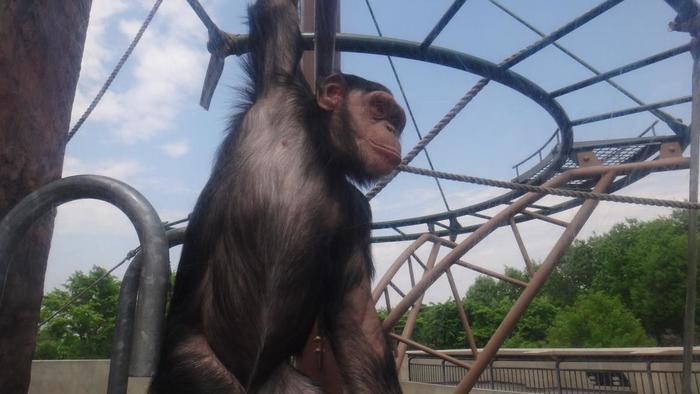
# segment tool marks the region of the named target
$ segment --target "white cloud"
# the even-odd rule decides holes
[[[69,234],[98,234],[102,235],[119,234],[127,234],[134,233],[133,227],[126,216],[117,208],[105,202],[93,200],[81,200],[61,205],[58,209],[55,224],[55,232],[57,236]]]
[[[195,108],[208,60],[206,48],[206,30],[185,1],[177,2],[164,2],[118,78],[122,81],[129,81],[128,86],[111,87],[91,116],[92,120],[102,122],[121,142],[132,143],[150,140],[171,128],[181,108],[186,103]],[[89,48],[84,57],[84,70],[74,108],[73,117],[74,121],[87,105],[110,72],[105,66],[106,59],[119,58],[141,25],[146,11],[152,6],[152,2],[142,2],[138,8],[141,15],[135,19],[118,19],[112,18],[125,10],[126,6],[121,0],[110,6],[96,2],[95,26],[88,33]],[[120,48],[114,48],[114,35],[107,43],[106,32],[108,27],[116,28],[126,39],[120,40]]]
[[[175,141],[162,145],[161,148],[168,156],[174,158],[178,158],[183,156],[187,154],[190,150],[190,146],[188,142],[184,140]]]
[[[102,160],[95,163],[87,163],[77,158],[70,156],[65,156],[64,163],[63,177],[81,174],[96,174],[111,177],[127,183],[131,183],[135,175],[142,173],[144,169],[141,163],[132,159],[117,160],[113,159],[107,160]]]

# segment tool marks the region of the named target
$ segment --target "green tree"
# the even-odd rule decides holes
[[[618,298],[601,292],[595,292],[579,296],[573,306],[561,311],[557,316],[547,334],[547,340],[550,347],[574,347],[581,348],[651,346],[655,344],[653,339],[647,336],[640,322],[622,303]]]
[[[505,317],[520,294],[521,289],[509,283],[495,280],[489,277],[480,276],[468,290],[465,299],[465,305],[475,337],[478,346],[484,346]],[[507,347],[537,347],[543,345],[546,339],[546,331],[559,310],[547,295],[541,295],[535,298],[521,318],[511,334],[503,345]],[[526,273],[507,266],[505,270],[506,275],[527,282]]]
[[[71,305],[57,315],[39,330],[34,359],[86,359],[109,358],[117,310],[120,283],[115,277],[108,275],[98,283],[83,294]],[[79,271],[70,276],[63,289],[55,289],[45,295],[42,304],[40,315],[42,321],[50,316],[72,298],[88,287],[97,279],[106,274],[106,269],[94,266],[88,274]]]

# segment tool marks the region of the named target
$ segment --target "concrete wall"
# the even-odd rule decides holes
[[[53,360],[51,361],[34,361],[32,365],[32,377],[29,394],[97,394],[106,392],[109,367],[109,360]],[[451,394],[455,388],[444,386],[402,381],[403,394]],[[130,378],[128,394],[145,394],[149,380],[148,378]],[[480,390],[471,390],[473,394],[487,393]],[[498,394],[494,391],[489,391],[488,394]]]
[[[401,384],[403,390],[403,394],[453,394],[455,387],[440,385],[436,385],[402,381]],[[513,394],[508,392],[492,391],[487,391],[476,389],[472,389],[469,394],[499,394],[504,393]]]
[[[35,360],[32,364],[32,373],[29,394],[87,394],[106,393],[109,368],[109,360]],[[129,383],[128,394],[145,394],[149,379],[139,378],[130,378]]]

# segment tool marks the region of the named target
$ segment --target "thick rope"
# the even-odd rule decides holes
[[[402,160],[401,165],[405,165],[409,163],[441,132],[472,99],[490,82],[490,79],[483,78],[476,83],[453,107],[414,147]],[[367,199],[370,200],[375,196],[390,182],[398,175],[399,171],[395,169],[391,174],[378,181],[366,195]]]
[[[456,181],[476,184],[522,191],[577,198],[590,199],[623,203],[655,206],[686,209],[700,209],[700,203],[694,203],[679,201],[648,198],[607,194],[603,193],[589,192],[566,189],[530,185],[470,176],[454,174],[418,168],[404,165],[400,165],[398,169],[405,172]]]
[[[100,90],[86,110],[75,124],[67,135],[66,142],[70,141],[93,111],[114,80],[140,40],[159,8],[163,0],[156,0],[152,8],[129,46],[122,56],[117,64]]]

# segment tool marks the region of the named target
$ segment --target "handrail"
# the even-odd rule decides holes
[[[78,175],[57,180],[46,185],[28,195],[13,208],[0,223],[0,259],[8,259],[13,247],[35,221],[52,209],[67,202],[82,199],[97,199],[110,203],[125,213],[135,227],[142,249],[143,259],[143,267],[140,272],[139,299],[134,321],[135,342],[133,356],[131,360],[132,370],[136,376],[151,376],[157,363],[165,308],[166,290],[169,277],[169,264],[167,243],[164,229],[157,213],[148,201],[136,190],[123,182],[107,177],[95,175]],[[5,287],[11,267],[8,263],[5,271],[0,273],[0,308],[3,304]]]

